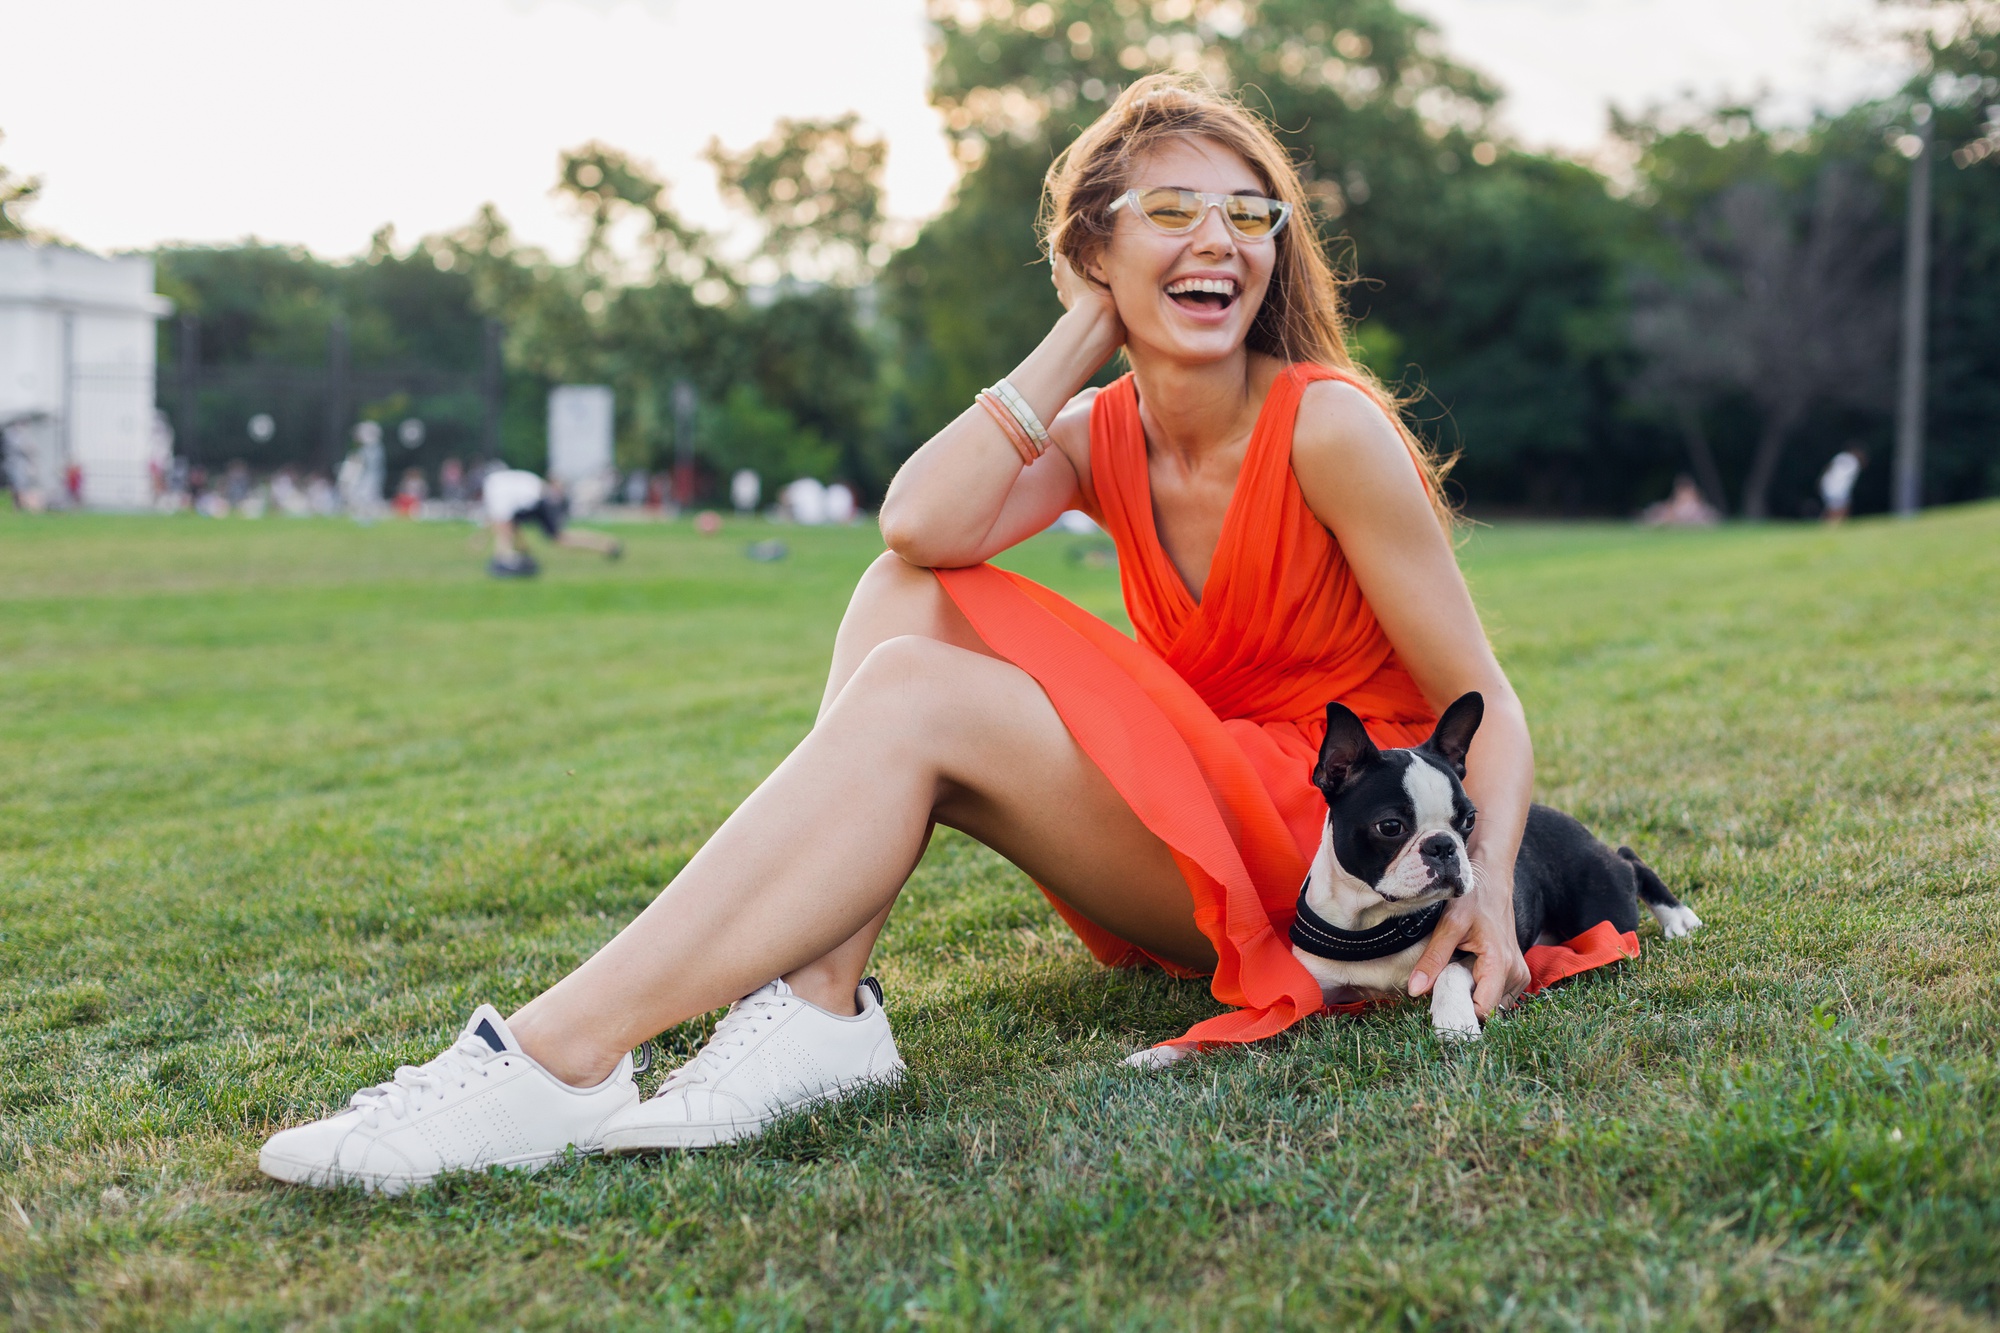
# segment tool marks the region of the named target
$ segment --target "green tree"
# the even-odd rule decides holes
[[[726,476],[743,467],[758,473],[765,495],[775,495],[777,488],[799,477],[831,478],[840,461],[840,451],[781,408],[768,403],[753,385],[740,383],[731,387],[724,398],[704,411],[700,451],[720,475]]]
[[[0,163],[0,239],[27,239],[33,235],[23,217],[26,208],[39,197],[43,182],[39,177],[18,175]],[[0,132],[0,142],[4,142],[4,132]]]
[[[2000,445],[1995,444],[1994,423],[2000,420],[2000,3],[1995,0],[1938,0],[1925,7],[1941,26],[1925,25],[1912,35],[1923,65],[1895,111],[1919,99],[1936,108],[1935,140],[1939,149],[1934,178],[1935,215],[1925,492],[1929,502],[1962,500],[2000,493]],[[1907,120],[1898,115],[1898,129],[1907,128]]]
[[[760,255],[781,271],[797,278],[852,284],[863,282],[889,257],[880,239],[883,225],[881,180],[888,147],[883,140],[861,134],[857,115],[851,113],[830,121],[779,119],[770,137],[737,154],[711,140],[704,157],[715,168],[724,198],[753,214],[764,227]]]

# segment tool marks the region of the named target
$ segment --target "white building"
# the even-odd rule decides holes
[[[71,248],[0,240],[0,424],[17,482],[52,499],[62,496],[69,467],[80,469],[82,503],[99,508],[140,508],[154,499],[152,467],[165,461],[155,427],[155,320],[171,312],[171,304],[154,292],[154,261],[141,255],[106,258]]]

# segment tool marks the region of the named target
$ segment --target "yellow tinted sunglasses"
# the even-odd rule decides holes
[[[1220,210],[1230,231],[1242,241],[1262,241],[1279,234],[1291,215],[1291,206],[1281,201],[1254,195],[1211,193],[1165,187],[1132,188],[1110,205],[1111,212],[1129,205],[1156,230],[1171,235],[1184,235],[1196,229],[1211,206]]]

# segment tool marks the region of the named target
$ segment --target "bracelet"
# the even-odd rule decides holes
[[[990,391],[981,391],[976,398],[977,403],[985,410],[1020,455],[1024,466],[1031,466],[1039,456],[1025,431],[1014,417]]]
[[[1023,395],[1007,379],[1002,378],[988,391],[994,394],[1015,418],[1033,443],[1038,454],[1047,448],[1049,441],[1049,433]]]

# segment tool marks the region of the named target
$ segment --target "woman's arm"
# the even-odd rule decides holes
[[[1123,331],[1107,292],[1078,279],[1059,258],[1054,279],[1067,310],[1037,348],[1007,377],[1049,427],[1052,445],[1028,468],[1001,429],[976,402],[923,446],[899,469],[878,515],[887,547],[914,565],[952,568],[980,563],[1049,525],[1065,508],[1073,507],[1088,469],[1088,403],[1064,410],[1123,342]]]
[[[1301,404],[1293,451],[1294,470],[1308,505],[1337,538],[1378,621],[1427,700],[1440,711],[1460,695],[1475,690],[1484,695],[1485,715],[1471,751],[1464,785],[1479,814],[1470,846],[1475,884],[1445,915],[1411,977],[1410,993],[1423,995],[1456,950],[1474,952],[1475,1002],[1481,1017],[1518,994],[1529,978],[1515,933],[1512,876],[1533,789],[1533,753],[1523,708],[1489,646],[1460,570],[1401,437],[1370,396],[1348,384],[1324,380],[1308,387]]]

